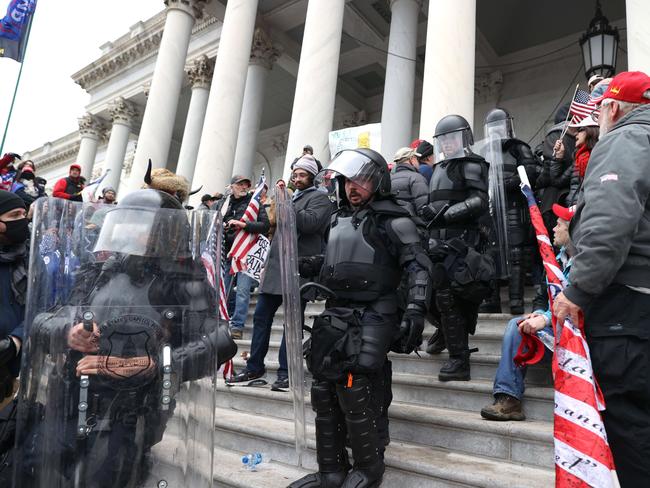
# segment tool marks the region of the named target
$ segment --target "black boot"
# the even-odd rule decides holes
[[[440,290],[436,293],[436,304],[441,314],[441,324],[444,332],[449,353],[449,360],[441,367],[438,377],[440,381],[470,381],[470,365],[469,358],[470,354],[468,344],[468,335],[465,324],[465,320],[459,309],[457,301],[450,289]]]
[[[522,248],[518,246],[513,246],[510,250],[510,277],[509,288],[510,310],[511,314],[516,315],[522,315],[524,312],[524,270],[522,264]]]
[[[311,390],[312,407],[316,413],[315,425],[316,429],[317,460],[320,470],[316,473],[310,474],[292,483],[288,488],[339,488],[345,479],[350,468],[345,447],[345,418],[339,406],[334,383],[314,380]]]
[[[376,410],[376,400],[373,390],[377,385],[367,375],[355,375],[351,387],[337,383],[336,389],[341,408],[344,412],[349,441],[354,461],[353,468],[344,481],[342,488],[367,488],[379,486],[385,469],[383,458],[383,445],[378,432],[377,421],[379,416]]]

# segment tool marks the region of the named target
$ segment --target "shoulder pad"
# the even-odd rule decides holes
[[[485,171],[486,165],[484,160],[480,161],[473,161],[467,162],[463,165],[463,169],[464,175],[467,180],[480,181],[486,180],[487,175]]]
[[[374,200],[368,205],[376,214],[380,214],[399,217],[409,217],[410,215],[407,209],[400,205],[392,198],[385,198],[387,199]]]
[[[418,233],[417,228],[413,221],[409,218],[403,217],[392,219],[389,223],[389,225],[391,232],[398,241],[403,245],[420,243],[420,237]]]

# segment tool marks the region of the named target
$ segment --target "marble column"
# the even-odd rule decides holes
[[[209,93],[210,82],[213,74],[214,64],[207,56],[203,55],[195,60],[192,65],[187,71],[187,74],[192,88],[191,98],[186,121],[179,157],[176,173],[185,177],[190,181],[193,177],[200,140],[206,112]]]
[[[315,157],[326,164],[329,158],[328,136],[332,128],[338,72],[345,0],[309,0],[303,39],[295,94],[283,176],[288,179],[291,164],[296,157],[301,155],[305,144],[312,145]]]
[[[80,145],[78,155],[76,161],[82,168],[81,174],[88,182],[91,177],[99,142],[103,135],[105,129],[103,121],[99,118],[87,112],[85,115],[78,119],[80,138]]]
[[[392,13],[390,28],[390,33],[387,59],[381,123],[382,130],[381,137],[381,151],[384,157],[390,161],[398,148],[409,145],[412,139],[413,111],[414,102],[417,34],[418,16],[421,6],[421,0],[391,0],[390,4]]]
[[[237,140],[233,169],[233,174],[241,174],[252,178],[253,167],[257,146],[267,81],[270,71],[279,53],[272,45],[268,36],[261,28],[255,28],[252,47],[246,80],[246,85]]]
[[[139,174],[144,174],[150,158],[154,167],[166,167],[179,98],[184,78],[184,72],[189,44],[195,20],[201,17],[205,0],[164,0],[167,7],[166,20],[141,126],[138,139],[138,144],[132,170],[133,177],[128,180],[130,189],[138,188],[140,183],[137,179]]]
[[[425,61],[419,137],[431,141],[436,125],[441,118],[449,114],[457,114],[465,117],[473,128],[474,101],[475,53],[476,21],[476,0],[434,0],[429,5]]]
[[[105,157],[104,170],[111,169],[104,181],[104,186],[113,186],[117,191],[120,185],[121,175],[125,157],[133,120],[138,114],[137,110],[135,105],[121,97],[119,97],[111,103],[109,110],[113,123]],[[141,186],[146,169],[143,169],[139,174],[131,170],[132,180],[139,180],[140,184],[136,188]]]
[[[628,71],[642,71],[650,75],[650,3],[646,0],[626,0],[627,51],[628,63]]]
[[[207,193],[223,192],[231,177],[241,113],[250,52],[245,46],[251,46],[257,12],[258,0],[229,0],[227,4],[225,14],[208,102],[208,106],[202,133],[193,180],[193,186],[202,185]],[[190,201],[192,205],[199,201],[201,195],[195,195]]]

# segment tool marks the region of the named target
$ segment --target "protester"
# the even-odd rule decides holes
[[[411,144],[411,146],[415,151],[415,155],[417,158],[419,163],[418,170],[424,177],[428,185],[433,173],[434,158],[433,153],[434,149],[432,145],[425,140],[420,140],[418,139]]]
[[[543,331],[549,337],[553,337],[553,329],[551,323],[551,313],[547,305],[546,310],[537,310],[525,316],[513,318],[508,324],[503,338],[501,356],[494,381],[493,394],[495,400],[493,404],[485,407],[480,412],[482,417],[489,420],[525,420],[525,415],[522,408],[522,400],[525,388],[524,380],[526,373],[526,368],[517,366],[514,360],[519,350],[522,339],[522,334],[535,334],[539,331]],[[558,218],[557,223],[553,231],[553,244],[560,249],[557,260],[562,266],[565,277],[570,273],[571,259],[575,251],[569,240],[569,223],[575,211],[571,208],[562,207],[556,204],[552,209]],[[547,359],[553,354],[546,348],[544,354]]]
[[[416,225],[424,226],[417,210],[428,202],[428,185],[426,179],[417,171],[420,164],[414,150],[407,147],[398,149],[393,159],[396,165],[391,175],[391,186],[397,200],[400,205],[404,206],[415,220]]]
[[[16,169],[13,164],[17,158],[19,160],[21,159],[19,155],[15,153],[5,153],[0,160],[0,190],[10,191],[14,181],[16,173]]]
[[[107,186],[102,189],[102,195],[100,198],[100,202],[108,205],[112,205],[117,204],[116,199],[116,193],[115,189],[111,186]]]
[[[587,116],[579,122],[568,125],[575,130],[575,144],[576,150],[574,154],[574,164],[570,184],[570,190],[566,200],[567,205],[573,205],[576,203],[578,192],[582,184],[591,152],[598,139],[599,132],[598,125],[591,116]],[[558,140],[555,145],[556,157],[561,160],[564,156],[565,152],[563,141]]]
[[[241,221],[253,195],[249,193],[251,186],[251,179],[241,175],[234,175],[231,180],[231,187],[232,193],[228,201],[228,208],[223,212],[225,229],[225,241],[224,248],[226,255],[231,251],[236,235],[241,229],[249,233],[267,235],[270,226],[267,214],[263,206],[259,209],[257,220],[247,222]],[[226,273],[225,286],[229,294],[232,280],[236,278],[236,299],[234,311],[230,320],[231,334],[234,339],[241,339],[243,335],[243,330],[248,312],[251,291],[251,287],[257,286],[257,281],[245,273],[239,271],[234,278],[230,273]],[[222,210],[223,200],[215,205],[215,209]],[[230,260],[226,268],[230,269]]]
[[[29,235],[26,207],[24,202],[19,196],[0,189],[0,350],[0,404],[14,393],[14,378],[18,376],[20,361],[19,357],[23,336],[23,324],[27,286],[28,247],[26,243]]]
[[[570,232],[572,241],[577,248],[569,278],[570,284],[554,301],[554,311],[560,324],[568,316],[577,325],[580,313],[584,314],[584,328],[596,379],[603,391],[606,407],[603,417],[619,480],[623,487],[645,486],[650,478],[650,403],[649,373],[650,349],[648,319],[650,312],[650,115],[650,76],[641,72],[623,72],[614,77],[599,103],[601,112],[595,115],[600,128],[600,139],[592,151]]]
[[[319,176],[319,181],[338,192],[339,210],[333,220],[319,281],[336,295],[327,301],[325,312],[315,319],[307,362],[314,377],[311,390],[311,403],[316,415],[316,444],[318,472],[306,476],[291,484],[290,488],[329,487],[364,487],[379,486],[385,469],[383,454],[389,439],[387,409],[392,397],[390,363],[386,355],[398,331],[397,302],[396,288],[402,273],[408,273],[410,285],[406,310],[402,320],[400,351],[407,352],[420,345],[428,297],[431,293],[430,262],[420,244],[420,237],[406,210],[393,200],[387,164],[381,155],[370,149],[342,150]],[[351,472],[345,445],[350,446],[354,463]]]
[[[315,159],[309,155],[304,155],[293,165],[292,182],[296,189],[292,201],[295,212],[298,249],[298,258],[322,254],[325,247],[325,237],[330,224],[331,204],[326,194],[315,189],[314,178],[318,171]],[[245,370],[238,374],[231,382],[236,383],[250,382],[264,376],[265,372],[264,360],[268,350],[273,317],[283,301],[281,280],[279,239],[273,239],[262,281],[253,319],[253,334],[250,354]],[[279,367],[276,380],[272,386],[272,390],[282,390],[288,388],[288,374],[285,339],[283,334],[279,355]],[[278,186],[283,187],[285,182],[280,181]]]
[[[82,192],[84,185],[81,175],[81,166],[77,164],[72,164],[69,168],[69,176],[68,176],[57,181],[53,189],[53,195],[54,197],[67,199],[72,201],[83,202]]]
[[[591,93],[597,84],[603,80],[603,76],[596,74],[590,77],[588,81],[588,91]]]
[[[216,202],[211,194],[204,194],[201,198],[201,203],[197,209],[198,210],[209,210],[211,206]]]
[[[27,208],[29,208],[34,201],[39,198],[45,196],[44,188],[36,184],[34,171],[32,166],[26,165],[16,173],[17,175],[12,187],[12,192],[16,194],[24,201]]]

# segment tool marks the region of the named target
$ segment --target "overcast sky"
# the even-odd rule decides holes
[[[77,118],[85,112],[84,108],[90,97],[71,79],[71,75],[101,56],[99,46],[128,32],[129,27],[141,20],[146,20],[164,8],[164,0],[38,0],[36,11],[25,59],[22,77],[3,152],[22,153],[39,147],[46,142],[54,140],[78,129]],[[3,134],[20,65],[13,60],[0,57],[0,141]],[[0,15],[4,16],[10,0],[0,0]]]

